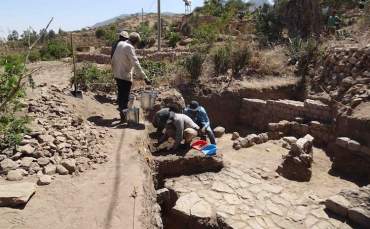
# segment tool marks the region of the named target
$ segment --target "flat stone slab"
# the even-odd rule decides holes
[[[0,207],[15,207],[21,205],[27,204],[27,203],[31,197],[36,191],[36,184],[28,182],[23,182],[25,183],[15,183],[17,184],[12,183],[0,185]]]

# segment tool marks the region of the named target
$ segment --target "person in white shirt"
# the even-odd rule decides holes
[[[129,35],[125,30],[119,34],[119,39],[116,44],[112,48],[112,67],[114,78],[116,79],[118,91],[117,102],[118,100],[118,109],[120,113],[121,120],[123,123],[126,119],[129,97],[133,80],[133,76],[135,71],[135,76],[140,79],[144,79],[147,84],[151,84],[150,81],[143,70],[137,57],[134,47],[139,44],[141,39],[138,33],[134,32]]]

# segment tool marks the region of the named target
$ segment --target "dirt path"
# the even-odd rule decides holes
[[[105,148],[110,157],[109,162],[98,166],[96,170],[87,171],[76,177],[67,177],[57,176],[55,180],[50,186],[38,187],[37,192],[24,209],[0,208],[0,229],[28,228],[36,229],[53,228],[57,229],[110,228],[133,228],[133,222],[136,228],[147,228],[144,221],[145,195],[144,191],[147,181],[147,177],[144,173],[145,169],[138,151],[138,147],[145,130],[111,127],[112,123],[117,116],[117,112],[112,104],[102,104],[98,102],[91,96],[85,95],[83,99],[77,99],[69,96],[65,96],[67,103],[85,120],[94,121],[98,130],[107,129],[107,136]],[[71,74],[69,65],[59,62],[47,62],[39,64],[44,68],[34,77],[36,84],[47,83],[47,88],[52,84],[62,87],[67,84]],[[137,192],[135,215],[134,214],[134,201],[131,195],[135,187]],[[39,88],[32,91],[27,95],[32,96],[40,92]]]

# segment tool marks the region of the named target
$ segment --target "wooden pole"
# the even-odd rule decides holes
[[[142,7],[142,23],[144,23],[144,9]]]
[[[161,26],[162,28],[161,21],[161,4],[160,0],[158,0],[158,4],[157,2],[158,8],[158,27],[157,25],[158,33],[158,51],[161,51],[161,28],[162,30]]]
[[[73,68],[74,85],[74,91],[77,92],[78,88],[77,90],[77,85],[76,70],[76,64],[74,50],[73,39],[73,35],[71,32],[70,36],[71,48],[72,52]]]

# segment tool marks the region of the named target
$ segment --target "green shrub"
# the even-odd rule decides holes
[[[277,10],[275,10],[273,6],[270,6],[266,4],[264,4],[262,8],[258,9],[255,15],[256,25],[256,33],[259,39],[261,44],[265,46],[269,44],[270,43],[278,41],[281,39],[282,35],[283,26],[277,12]]]
[[[223,47],[221,47],[217,49],[213,55],[214,64],[216,76],[227,73],[228,69],[230,68],[231,56],[231,49],[229,45]]]
[[[26,125],[29,119],[22,117],[15,116],[15,112],[19,110],[21,107],[20,99],[25,95],[23,86],[18,87],[17,83],[23,73],[24,69],[24,55],[8,55],[10,56],[0,57],[0,65],[4,66],[5,72],[0,74],[0,104],[5,104],[5,105],[0,112],[0,152],[7,148],[15,146],[19,144],[21,140],[23,135],[27,130]],[[16,92],[13,94],[11,93]]]
[[[170,32],[169,36],[168,40],[169,38],[169,46],[173,48],[175,48],[177,45],[177,41],[178,43],[181,39],[180,35],[176,32]]]
[[[188,57],[184,60],[182,64],[185,69],[188,73],[193,81],[198,80],[201,74],[202,70],[202,66],[205,59],[203,55],[199,53],[194,53],[194,54]]]
[[[137,30],[141,37],[141,47],[144,48],[149,48],[153,46],[155,42],[154,35],[154,33],[153,28],[150,27],[149,22],[145,22],[140,24]],[[154,39],[154,43],[153,41]]]
[[[88,91],[86,90],[96,91],[107,92],[107,93],[115,91],[115,83],[111,70],[107,70],[96,68],[98,67],[94,64],[88,63],[84,63],[81,67],[77,68],[76,73],[76,80],[73,76],[70,80],[71,84],[75,84],[75,80],[81,90],[83,90]]]
[[[198,27],[193,30],[193,38],[195,42],[196,43],[201,44],[205,44],[212,45],[215,41],[219,33],[215,25],[211,24],[206,24],[208,25],[203,25]]]
[[[105,30],[101,28],[98,28],[95,32],[95,36],[99,39],[103,38],[105,35]]]
[[[29,130],[26,126],[29,121],[28,118],[22,117],[16,117],[13,115],[5,115],[0,117],[0,152],[8,148],[13,148],[20,144],[24,134],[28,132]]]
[[[46,46],[43,47],[40,51],[40,53],[42,60],[48,60],[59,59],[67,57],[71,55],[71,50],[69,46],[66,42],[62,41],[53,40],[53,41],[48,42]]]
[[[39,50],[35,50],[31,52],[29,56],[29,61],[32,62],[36,62],[40,60],[41,60],[41,55]]]
[[[235,78],[240,76],[240,72],[249,62],[251,58],[251,52],[249,48],[245,46],[246,47],[242,47],[239,46],[235,47],[231,55],[231,64],[232,74]]]
[[[164,62],[157,61],[143,60],[141,63],[142,66],[146,74],[151,81],[155,83],[155,84],[160,83],[160,81],[164,79],[169,72],[171,68],[172,67],[168,64]]]

